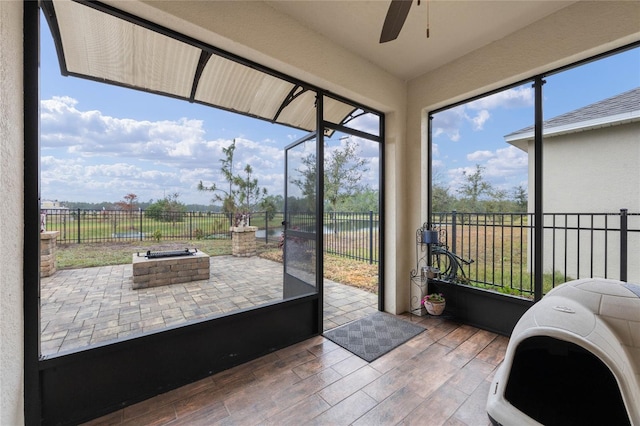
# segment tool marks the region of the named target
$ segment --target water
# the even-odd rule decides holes
[[[276,228],[269,228],[268,236],[271,237],[279,237],[284,229],[282,227],[278,227]],[[264,229],[260,229],[256,231],[256,238],[265,238],[265,231]]]

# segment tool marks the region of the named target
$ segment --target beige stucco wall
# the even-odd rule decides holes
[[[407,145],[399,162],[405,165],[401,170],[405,171],[406,191],[399,194],[398,201],[403,207],[403,217],[399,221],[398,232],[392,239],[408,242],[399,248],[396,259],[397,279],[401,280],[411,268],[413,250],[413,233],[426,219],[426,198],[428,194],[425,161],[427,148],[425,123],[427,112],[486,92],[574,62],[640,40],[640,2],[624,1],[580,1],[508,36],[488,45],[442,67],[410,81],[408,85]],[[398,295],[398,299],[407,299],[403,293]]]
[[[426,220],[426,135],[425,112],[542,72],[640,39],[638,20],[640,16],[640,2],[579,2],[517,32],[407,83],[400,80],[302,26],[290,18],[259,2],[147,2],[143,5],[153,20],[202,40],[380,110],[386,113],[386,202],[385,309],[396,314],[405,311],[408,306],[409,271],[413,268],[415,229]],[[121,2],[116,3],[121,8],[133,7]]]
[[[631,212],[640,212],[640,122],[636,122],[553,137],[545,137],[544,142],[543,166],[544,180],[543,202],[545,212],[587,212],[600,213],[617,212],[622,208],[627,208]],[[533,170],[535,151],[531,141],[529,159],[529,170]],[[530,188],[535,187],[530,172]],[[533,205],[533,199],[530,193],[529,205]]]
[[[631,213],[640,213],[640,122],[619,125],[545,138],[543,148],[543,203],[545,213],[617,213],[624,208]],[[593,235],[585,231],[581,232],[579,241],[575,231],[569,231],[565,242],[563,231],[552,234],[550,230],[545,232],[543,267],[545,272],[558,271],[573,278],[597,277],[619,279],[620,246],[617,232],[610,233],[606,242],[604,233],[596,231]],[[640,264],[634,259],[640,259],[640,234],[628,233],[628,277],[629,282],[640,282]],[[606,225],[602,216],[595,216],[593,227],[619,229],[619,219],[615,216],[608,217]],[[529,175],[529,204],[531,212],[534,205],[533,194],[534,183],[532,171]],[[533,170],[535,154],[533,142],[529,141],[529,170]],[[640,217],[631,215],[628,219],[630,229],[639,229]],[[581,217],[581,227],[590,227],[589,217]],[[578,226],[575,217],[570,217],[568,226]],[[564,225],[563,216],[557,216],[556,226]],[[580,253],[580,258],[570,255],[565,259],[565,246],[568,254]],[[547,226],[553,225],[550,216],[546,221]],[[605,251],[607,259],[607,271],[604,267]]]
[[[0,273],[0,425],[18,425],[24,423],[23,384],[23,294],[22,290],[23,204],[23,136],[22,125],[23,121],[22,82],[22,3],[17,1],[0,1],[0,85],[0,192],[2,196],[0,208],[0,257],[4,258]]]
[[[168,2],[146,1],[143,5],[114,1],[113,5],[132,12],[143,7],[145,15],[156,22],[236,54],[386,113],[386,172],[385,189],[387,206],[385,228],[387,238],[385,266],[385,310],[396,314],[406,310],[404,298],[398,299],[398,293],[395,289],[398,275],[402,277],[402,286],[408,280],[404,271],[397,271],[395,258],[407,255],[398,250],[403,244],[396,239],[397,229],[403,222],[402,194],[406,193],[402,162],[405,155],[406,83],[362,58],[350,52],[303,26],[289,17],[260,2]]]
[[[450,64],[413,80],[407,84],[259,3],[234,2],[234,6],[217,2],[174,3],[160,1],[147,6],[157,17],[156,21],[299,78],[381,110],[387,114],[386,155],[387,179],[385,183],[387,209],[386,238],[386,309],[391,312],[403,312],[407,307],[408,274],[414,258],[414,231],[425,220],[426,192],[425,181],[426,135],[424,123],[425,111],[523,78],[639,39],[640,2],[580,2],[510,36],[497,41]],[[3,198],[0,208],[0,247],[3,254],[10,252],[19,253],[11,262],[5,262],[0,270],[0,424],[23,424],[23,403],[22,226],[23,187],[22,92],[22,2],[0,0],[0,188]],[[118,7],[129,7],[127,2],[118,2]],[[270,28],[268,37],[259,29]],[[188,19],[197,25],[184,25]],[[237,21],[246,24],[238,28]]]

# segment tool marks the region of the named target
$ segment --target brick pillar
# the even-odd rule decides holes
[[[40,233],[40,277],[47,277],[55,273],[57,269],[56,257],[57,243],[57,236],[59,235],[59,231],[46,231]]]
[[[232,255],[238,257],[250,257],[256,255],[256,239],[255,234],[258,228],[255,226],[245,226],[241,227],[231,227],[232,237]]]

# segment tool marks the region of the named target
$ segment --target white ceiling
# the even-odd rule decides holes
[[[64,74],[170,96],[234,111],[312,132],[316,127],[316,93],[293,82],[198,47],[192,43],[179,39],[180,34],[168,34],[146,27],[143,22],[131,16],[127,21],[114,14],[112,10],[96,4],[91,7],[84,3],[65,0],[55,0],[41,3],[55,40]],[[350,119],[357,108],[352,105],[331,97],[324,97],[324,118],[330,122],[341,124]],[[326,129],[327,135],[333,131]]]
[[[576,1],[536,0],[502,0],[496,1],[474,0],[422,0],[420,5],[414,0],[402,31],[396,40],[379,45],[380,34],[390,0],[352,0],[338,1],[316,0],[274,0],[265,2],[278,11],[291,17],[305,26],[404,80],[409,80],[441,66],[524,27],[571,4]],[[427,15],[429,15],[430,37],[426,39]]]
[[[410,80],[511,34],[575,2],[550,0],[542,1],[521,0],[499,1],[471,0],[422,0],[421,6],[414,0],[398,39],[380,45],[379,38],[390,0],[356,0],[334,1],[312,0],[266,0],[259,8],[257,2],[222,2],[213,7],[207,2],[189,2],[185,1],[149,3],[169,9],[164,17],[181,16],[193,25],[186,26],[193,31],[198,29],[198,23],[225,30],[245,39],[262,30],[262,22],[251,18],[269,12],[290,17],[275,21],[294,24],[286,27],[293,33],[302,26],[363,58],[403,80]],[[132,17],[133,22],[122,19],[107,6],[62,0],[42,3],[48,20],[58,20],[50,27],[60,29],[54,36],[60,46],[66,73],[77,76],[140,89],[240,112],[308,130],[315,127],[314,107],[315,97],[297,87],[295,83],[279,79],[251,66],[237,63],[214,54],[211,60],[194,44],[154,30]],[[335,110],[334,123],[342,123],[354,107],[336,101],[336,109],[326,105],[326,111]],[[117,6],[133,7],[133,15],[148,19],[142,11],[144,2],[114,2]],[[224,18],[234,14],[248,19],[243,28]],[[429,10],[430,39],[426,37],[427,6]]]

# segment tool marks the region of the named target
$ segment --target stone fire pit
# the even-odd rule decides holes
[[[210,273],[210,256],[203,252],[194,250],[193,252],[187,249],[182,251],[158,252],[134,253],[132,257],[133,275],[133,289],[137,289],[182,283],[200,280],[208,280]]]

